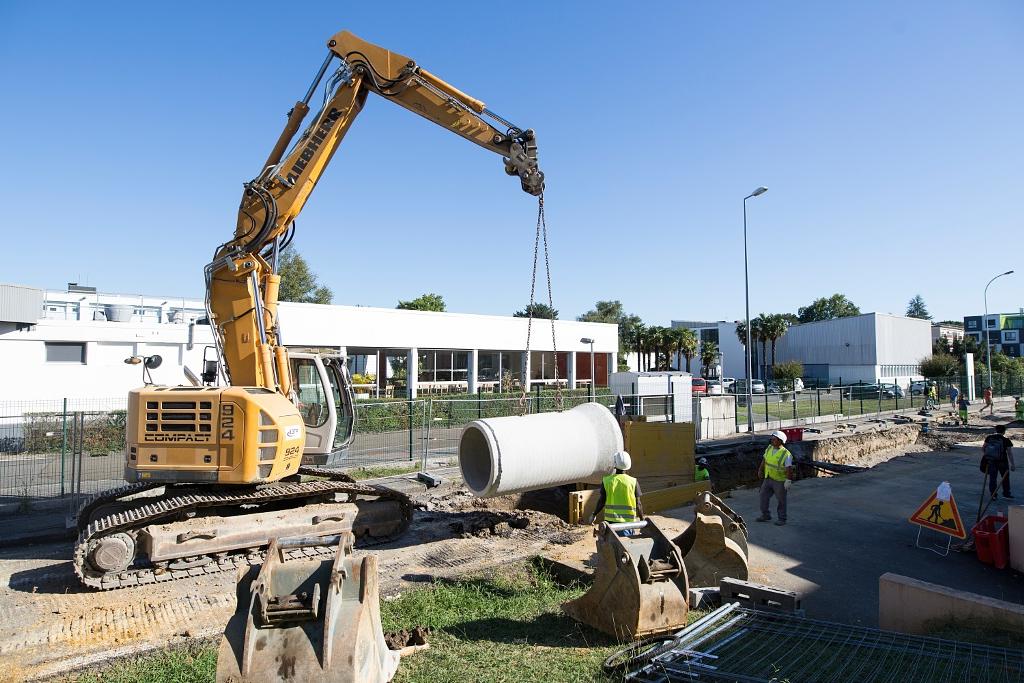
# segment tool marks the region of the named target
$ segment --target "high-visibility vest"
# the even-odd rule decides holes
[[[606,495],[604,510],[604,520],[609,523],[621,523],[638,521],[637,513],[636,486],[636,479],[626,474],[614,474],[603,477],[603,484]]]
[[[792,456],[784,446],[777,449],[769,446],[764,453],[765,477],[777,481],[784,481],[787,479],[785,461],[788,456]]]
[[[695,482],[710,480],[710,476],[709,471],[705,468],[697,466],[695,470]]]

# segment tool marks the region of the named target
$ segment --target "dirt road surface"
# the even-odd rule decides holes
[[[178,582],[104,592],[80,589],[70,563],[70,542],[0,549],[0,660],[4,661],[0,681],[19,681],[61,673],[110,657],[167,645],[185,639],[219,634],[235,608],[234,573],[218,573]],[[513,510],[514,500],[478,501],[467,491],[457,490],[441,495],[421,494],[418,498],[428,509],[418,511],[411,529],[399,540],[356,553],[374,552],[378,556],[382,598],[399,593],[404,587],[442,577],[450,577],[537,555],[553,546],[570,544],[589,534],[589,529],[574,528],[547,514]]]

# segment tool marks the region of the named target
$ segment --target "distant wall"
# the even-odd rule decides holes
[[[990,623],[994,626],[1019,631],[1024,630],[1024,606],[942,586],[887,572],[879,578],[879,627],[884,630],[913,634],[928,635],[935,622],[952,620],[963,621],[980,621]]]

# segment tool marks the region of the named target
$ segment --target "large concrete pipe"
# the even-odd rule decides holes
[[[580,482],[599,483],[601,478],[612,470],[613,454],[624,447],[622,434],[616,419],[606,407],[595,403],[586,403],[565,412],[481,419],[466,425],[460,440],[459,459],[464,481],[475,495],[485,498]]]

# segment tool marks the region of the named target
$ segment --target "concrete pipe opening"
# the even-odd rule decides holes
[[[474,424],[465,429],[460,440],[459,457],[463,478],[468,487],[474,492],[485,490],[490,482],[493,466],[491,455],[491,447],[483,431],[485,427]]]
[[[459,458],[464,482],[475,495],[486,498],[580,482],[597,483],[611,471],[614,453],[623,448],[622,433],[616,420],[607,407],[594,403],[588,403],[564,412],[477,420],[466,426],[460,439]]]

